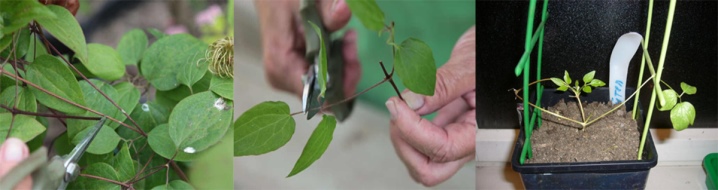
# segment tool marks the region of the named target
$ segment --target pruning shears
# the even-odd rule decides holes
[[[306,50],[305,59],[310,63],[310,67],[302,79],[304,85],[302,99],[303,111],[309,120],[319,112],[323,105],[332,105],[330,108],[331,113],[336,117],[338,121],[342,121],[348,117],[352,111],[354,100],[338,103],[346,98],[343,90],[344,66],[342,52],[342,43],[341,39],[330,40],[330,35],[323,23],[316,4],[316,0],[301,0],[300,12],[304,29],[304,35],[306,43]],[[324,44],[327,54],[327,87],[324,98],[319,96],[321,88],[319,83],[320,45],[320,34],[324,40]],[[321,29],[318,35],[309,23],[309,20]]]
[[[7,175],[0,179],[0,189],[12,189],[25,177],[31,175],[33,180],[33,189],[66,189],[68,184],[76,179],[80,174],[80,168],[78,162],[98,133],[106,120],[106,117],[102,117],[99,122],[92,127],[86,135],[68,155],[62,156],[55,156],[48,161],[47,154],[47,150],[44,146],[37,150],[10,171]]]

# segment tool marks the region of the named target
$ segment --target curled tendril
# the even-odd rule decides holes
[[[197,62],[205,60],[209,61],[209,71],[214,74],[220,77],[225,78],[233,78],[233,59],[234,55],[233,46],[233,37],[229,36],[221,39],[211,44],[205,54],[205,58]]]

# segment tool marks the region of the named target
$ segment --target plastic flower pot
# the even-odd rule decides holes
[[[654,143],[649,132],[646,142],[646,145],[642,153],[643,160],[617,161],[588,162],[566,163],[545,163],[539,164],[529,163],[519,164],[519,158],[525,142],[525,136],[524,128],[522,127],[512,153],[512,167],[515,171],[519,172],[526,189],[644,189],[650,169],[656,166],[657,162],[657,154]],[[576,101],[575,98],[570,98],[571,93],[565,92],[557,94],[555,89],[544,89],[542,96],[541,105],[546,106],[551,106],[556,104],[559,100],[564,99],[564,101]],[[598,88],[585,96],[582,95],[581,100],[585,102],[609,102],[609,92],[608,88]],[[638,127],[643,126],[643,115],[639,113]],[[627,111],[631,111],[633,106],[630,102],[625,104]],[[628,88],[626,94],[628,95],[633,93],[634,89]]]
[[[712,153],[707,155],[704,159],[703,166],[706,173],[706,184],[707,188],[713,190],[718,189],[718,153]]]

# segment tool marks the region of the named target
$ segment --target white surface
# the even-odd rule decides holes
[[[613,104],[618,104],[626,99],[626,80],[628,68],[631,60],[634,56],[642,40],[642,36],[635,32],[630,32],[621,36],[617,41],[612,52],[610,59],[609,91],[610,98]],[[639,59],[644,54],[640,53],[636,57]],[[580,80],[580,78],[576,78],[576,80]]]
[[[702,168],[702,160],[707,154],[718,151],[718,129],[689,129],[679,132],[669,129],[650,129],[657,148],[659,161],[656,167],[650,170],[646,189],[706,189],[705,180],[706,175]],[[476,140],[477,146],[476,189],[518,189],[523,188],[519,175],[511,168],[510,161],[513,144],[518,135],[518,129],[479,129]]]

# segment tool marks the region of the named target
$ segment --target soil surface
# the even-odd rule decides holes
[[[635,120],[631,119],[631,112],[626,112],[624,106],[582,130],[580,125],[554,116],[550,114],[542,113],[543,121],[541,128],[534,130],[531,139],[532,144],[533,158],[527,160],[528,163],[553,163],[607,161],[630,160],[636,160],[637,153],[640,140],[640,133]],[[575,101],[566,102],[562,101],[546,109],[577,121],[581,121],[581,114]],[[595,118],[608,111],[612,108],[611,104],[595,102],[583,104],[587,118]]]

